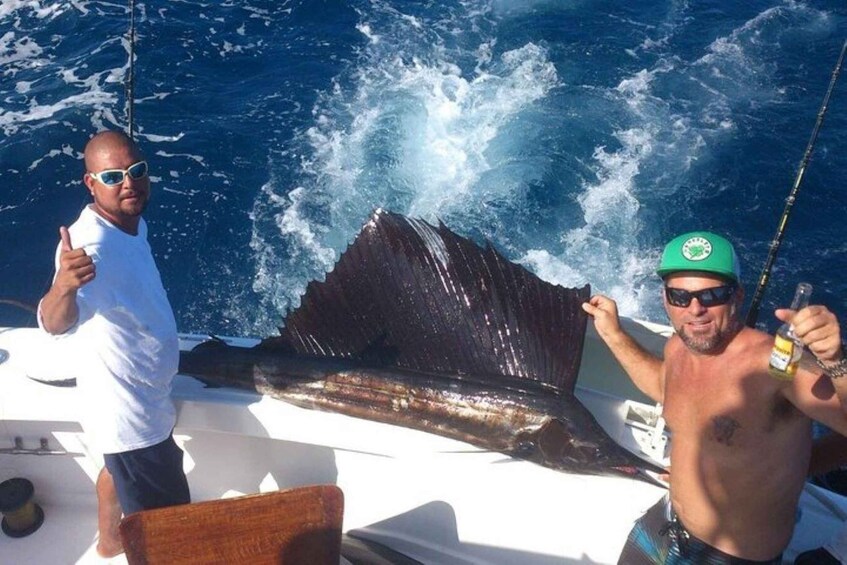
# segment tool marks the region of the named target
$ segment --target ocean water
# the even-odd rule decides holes
[[[213,1],[172,0],[136,3],[134,114],[137,138],[150,161],[154,195],[147,213],[152,245],[181,330],[255,336],[271,335],[311,280],[322,277],[376,207],[444,223],[462,235],[492,242],[503,254],[552,282],[571,287],[586,284],[617,299],[623,314],[664,323],[655,268],[664,242],[683,231],[709,228],[733,239],[744,264],[743,283],[751,297],[847,32],[847,4],[842,0],[729,2],[713,0],[485,0],[411,1],[365,0]],[[0,0],[0,297],[34,304],[50,285],[58,226],[72,222],[89,199],[81,181],[83,144],[98,129],[127,127],[128,7],[121,1]],[[847,76],[836,88],[765,296],[759,325],[775,330],[772,308],[789,303],[797,281],[814,284],[814,298],[845,318],[847,289]],[[0,325],[34,323],[31,314],[0,304]]]

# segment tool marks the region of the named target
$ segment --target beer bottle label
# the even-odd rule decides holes
[[[777,371],[783,373],[788,377],[793,377],[796,372],[800,355],[796,355],[797,351],[797,345],[791,340],[777,334],[770,358],[770,366]]]

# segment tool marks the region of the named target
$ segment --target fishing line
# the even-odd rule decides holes
[[[133,100],[134,95],[133,91],[134,83],[134,65],[135,27],[134,8],[135,4],[134,0],[129,0],[130,24],[128,35],[129,51],[129,60],[128,73],[125,87],[125,91],[127,110],[127,119],[128,123],[127,130],[127,134],[131,140],[134,140],[134,132],[133,111],[134,107]]]
[[[748,327],[755,327],[764,291],[769,279],[771,270],[783,238],[788,219],[810,160],[818,134],[821,128],[823,121],[831,96],[840,73],[847,49],[847,40],[845,40],[839,58],[833,71],[830,83],[817,117],[813,131],[802,159],[792,188],[786,200],[786,204],[775,235],[769,246],[769,252],[747,315],[745,323]]]
[[[35,315],[37,311],[36,307],[32,305],[18,300],[12,299],[4,299],[0,299],[0,304],[3,304],[13,306],[19,308],[28,312],[31,314]]]

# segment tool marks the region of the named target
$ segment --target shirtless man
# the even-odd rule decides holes
[[[780,380],[767,373],[774,337],[742,325],[738,313],[743,301],[739,263],[733,247],[726,239],[708,232],[694,232],[677,237],[666,246],[658,273],[664,280],[663,301],[675,334],[666,342],[663,361],[650,354],[621,329],[615,301],[597,294],[582,306],[593,318],[597,331],[638,388],[663,407],[664,416],[673,436],[669,495],[654,506],[635,525],[618,563],[777,563],[792,535],[800,493],[807,477],[812,440],[811,421],[815,419],[847,436],[847,363],[843,356],[839,324],[834,315],[823,306],[810,306],[797,312],[779,308],[776,317],[792,323],[796,334],[820,364],[806,354],[794,380]]]

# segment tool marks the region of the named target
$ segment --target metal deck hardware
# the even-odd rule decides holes
[[[17,436],[14,439],[14,447],[10,448],[0,448],[0,454],[23,455],[75,455],[63,449],[50,449],[48,439],[44,437],[40,438],[40,444],[38,448],[28,448],[24,447],[23,437]]]

